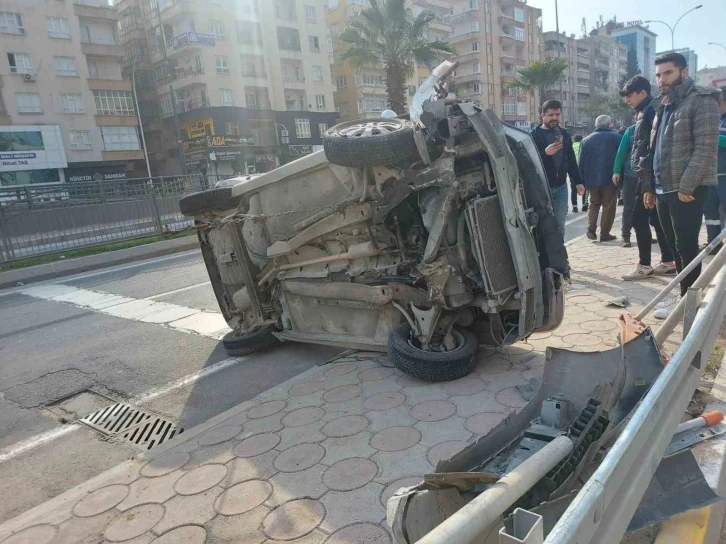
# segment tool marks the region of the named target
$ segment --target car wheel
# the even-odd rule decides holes
[[[207,211],[214,210],[227,210],[236,208],[239,203],[239,198],[232,198],[232,188],[227,187],[223,188],[215,188],[191,194],[180,199],[179,204],[180,210],[184,216],[190,216]]]
[[[273,334],[273,327],[268,326],[251,333],[244,333],[238,330],[231,331],[224,336],[222,340],[223,345],[228,354],[234,356],[240,356],[250,354],[275,345],[280,342]]]
[[[389,357],[395,366],[404,373],[417,378],[430,381],[447,381],[457,379],[469,374],[474,370],[476,363],[475,356],[478,349],[478,341],[472,332],[464,329],[453,329],[452,332],[457,344],[456,348],[448,352],[438,351],[425,351],[417,348],[412,340],[410,324],[406,323],[393,329],[388,339],[388,349]]]
[[[402,119],[394,118],[389,119],[379,118],[367,120],[359,120],[341,123],[330,128],[323,134],[323,141],[325,154],[328,161],[337,165],[349,167],[364,167],[394,164],[406,159],[416,152],[416,146],[413,135],[413,127],[410,122]]]

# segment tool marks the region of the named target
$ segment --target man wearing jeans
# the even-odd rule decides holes
[[[709,243],[715,239],[724,227],[726,227],[724,219],[726,216],[726,88],[722,88],[721,93],[721,116],[719,134],[718,163],[717,170],[717,186],[709,188],[704,211],[706,225]],[[721,248],[717,246],[713,251],[714,255]]]
[[[577,193],[583,195],[584,189],[580,176],[570,134],[563,128],[559,126],[562,108],[560,101],[552,99],[543,103],[541,117],[543,123],[533,129],[531,134],[540,154],[552,193],[555,215],[559,231],[564,240],[565,220],[568,209],[568,188],[566,183],[568,174],[576,187]]]
[[[708,187],[716,185],[719,120],[719,90],[696,86],[694,80],[689,77],[686,59],[679,53],[669,53],[656,58],[656,77],[660,92],[664,96],[653,123],[651,134],[651,145],[652,165],[646,173],[644,203],[648,209],[656,206],[666,238],[673,251],[678,272],[682,271],[699,253],[698,240]],[[702,266],[698,266],[680,282],[680,296],[684,296],[700,274]],[[665,320],[677,303],[674,299],[654,312],[654,317]]]

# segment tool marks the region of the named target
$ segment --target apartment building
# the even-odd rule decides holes
[[[689,69],[689,73],[695,78],[697,84],[703,86],[710,86],[722,88],[726,87],[726,66],[717,66],[719,67],[707,68],[702,69],[695,73]]]
[[[693,49],[689,48],[679,48],[681,49],[670,50],[666,50],[659,52],[655,54],[656,58],[667,53],[673,52],[678,53],[682,55],[686,58],[687,64],[689,70],[689,74],[695,79],[696,75],[698,72],[698,55]]]
[[[190,170],[200,170],[223,176],[239,171],[246,172],[265,171],[315,150],[322,144],[321,131],[336,121],[333,100],[332,50],[326,27],[324,1],[318,0],[116,0],[115,7],[121,17],[120,36],[126,50],[125,69],[127,76],[136,75],[141,114],[153,169],[163,174],[176,172],[181,165]]]
[[[543,34],[545,58],[566,58],[569,64],[560,84],[547,92],[547,98],[555,98],[563,102],[563,123],[568,127],[579,130],[585,130],[592,119],[588,113],[588,103],[599,103],[604,99],[617,97],[620,83],[627,73],[627,46],[615,40],[597,28],[591,35],[578,39],[573,35],[568,36],[554,32],[547,32]]]
[[[122,78],[121,66],[123,50],[118,41],[116,30],[119,15],[103,0],[5,0],[0,6],[0,46],[2,53],[0,73],[0,186],[95,180],[124,179],[143,171],[143,159],[130,83]]]
[[[519,0],[453,0],[451,21],[452,29],[450,41],[457,51],[457,59],[460,63],[454,78],[457,96],[470,99],[486,108],[491,108],[505,121],[521,128],[527,129],[538,120],[538,105],[533,94],[510,88],[509,84],[515,81],[519,70],[542,58],[544,46],[541,27],[541,9],[532,7]]]
[[[629,52],[635,56],[640,73],[650,81],[654,87],[657,83],[655,79],[655,67],[654,63],[656,55],[656,42],[657,34],[652,31],[648,28],[638,24],[627,24],[610,21],[605,26],[606,31],[617,41],[624,44]]]
[[[385,71],[381,68],[371,68],[363,70],[356,70],[345,64],[335,63],[333,69],[335,80],[335,89],[334,98],[336,107],[340,115],[340,122],[360,118],[377,118],[383,110],[389,109],[385,81]],[[450,25],[451,3],[447,0],[412,0],[411,7],[414,17],[426,10],[434,12],[437,18],[429,24],[427,39],[432,40],[448,41],[450,34]],[[332,41],[346,28],[350,20],[363,9],[370,6],[367,0],[327,0],[327,19]],[[410,106],[410,101],[421,82],[430,75],[430,69],[424,66],[418,66],[415,75],[407,83],[407,101]]]

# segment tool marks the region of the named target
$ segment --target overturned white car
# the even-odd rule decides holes
[[[537,332],[557,328],[563,317],[563,281],[569,274],[566,250],[555,222],[550,192],[539,156],[529,134],[501,123],[491,111],[483,111],[471,103],[448,98],[443,81],[456,65],[445,61],[417,92],[409,119],[398,118],[354,121],[337,125],[326,132],[323,150],[259,176],[185,197],[180,204],[183,213],[195,218],[202,251],[221,310],[232,330],[222,341],[231,355],[248,353],[283,340],[387,351],[394,364],[409,375],[431,380],[451,380],[471,372],[479,344],[507,345]]]

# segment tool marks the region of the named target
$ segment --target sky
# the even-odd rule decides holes
[[[581,37],[582,18],[586,19],[588,32],[593,28],[602,14],[604,22],[616,16],[618,22],[659,19],[673,25],[682,14],[701,3],[703,7],[685,16],[676,27],[675,36],[675,49],[691,47],[698,55],[699,70],[704,67],[726,66],[726,50],[720,47],[708,45],[708,42],[719,42],[726,46],[726,0],[614,0],[559,0],[559,23],[560,31]],[[543,10],[543,31],[554,31],[556,27],[555,22],[555,0],[527,0],[527,4]],[[649,29],[658,35],[656,42],[658,52],[671,48],[671,33],[665,25],[651,22]]]

